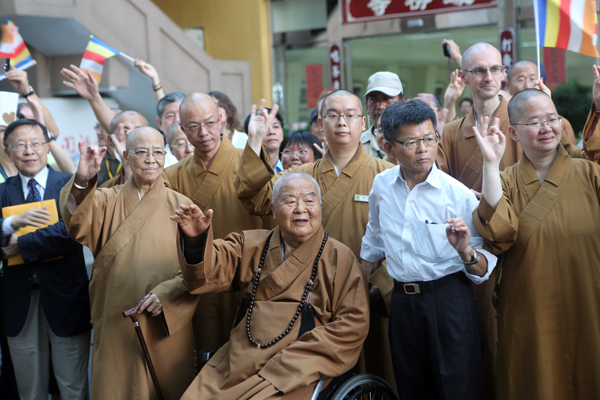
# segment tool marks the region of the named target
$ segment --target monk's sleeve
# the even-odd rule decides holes
[[[306,386],[320,379],[338,376],[352,368],[356,363],[369,328],[369,314],[368,295],[362,269],[355,258],[351,253],[346,256],[338,255],[337,271],[334,283],[326,292],[333,294],[329,301],[333,311],[330,321],[309,331],[273,356],[259,372],[260,376],[270,382],[279,390],[286,394]],[[329,299],[324,299],[326,305]]]
[[[241,158],[236,176],[235,175],[234,184],[238,197],[248,212],[252,215],[264,215],[272,213],[270,207],[272,195],[272,190],[275,182],[281,174],[275,174],[268,162],[264,150],[261,150],[261,157],[257,156],[250,146],[246,145]]]
[[[206,238],[204,248],[203,261],[195,264],[189,264],[185,256],[185,249],[180,249],[179,254],[182,275],[187,289],[192,294],[234,291],[238,289],[241,281],[247,285],[251,278],[253,271],[240,268],[242,261],[244,238],[243,234],[231,233],[224,239],[213,239],[212,225],[206,234]]]
[[[104,218],[109,198],[109,192],[102,190],[97,190],[97,176],[89,183],[92,187],[88,194],[78,206],[75,206],[71,191],[74,183],[75,175],[73,176],[61,191],[60,198],[60,206],[61,214],[70,237],[74,239],[78,242],[90,248],[93,254],[97,255],[101,245],[99,242],[104,223]]]
[[[596,108],[593,103],[585,125],[583,131],[583,135],[584,149],[587,154],[588,159],[600,164],[600,127],[598,126],[598,122],[600,118],[600,114],[596,114]]]
[[[483,248],[492,253],[497,255],[501,254],[510,248],[517,238],[519,220],[513,209],[512,204],[505,188],[505,179],[503,175],[502,179],[503,195],[496,209],[491,206],[483,196],[478,206],[472,213],[474,229],[484,238],[484,244]]]
[[[190,323],[196,310],[199,297],[189,293],[186,286],[180,269],[174,278],[161,283],[151,290],[150,293],[156,294],[160,300],[163,308],[162,317],[163,315],[163,323],[166,331],[169,336],[174,335]]]
[[[567,152],[571,158],[582,158],[587,159],[587,154],[584,149],[581,148],[575,144],[572,143],[570,137],[566,133],[566,129],[563,129],[560,143],[564,148]]]
[[[450,158],[451,154],[449,153],[452,149],[451,143],[451,139],[455,133],[456,127],[459,126],[458,121],[456,120],[448,124],[444,127],[444,131],[440,139],[436,159],[436,163],[438,168],[447,174],[452,175],[450,169],[451,169]]]

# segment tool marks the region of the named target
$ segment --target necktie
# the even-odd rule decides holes
[[[34,202],[38,202],[42,200],[39,192],[37,189],[36,180],[34,179],[30,179],[28,183],[28,185],[30,189],[29,193],[26,199],[26,202],[29,203]]]

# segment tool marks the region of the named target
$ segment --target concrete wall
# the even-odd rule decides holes
[[[204,32],[206,52],[215,58],[237,60],[250,60],[252,67],[252,83],[253,99],[255,103],[264,98],[268,104],[272,104],[272,80],[273,72],[271,27],[269,11],[269,0],[188,0],[184,1],[166,0],[153,0],[166,14],[182,28],[203,28]],[[237,106],[233,94],[225,91],[232,99]]]

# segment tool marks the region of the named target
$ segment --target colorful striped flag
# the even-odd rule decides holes
[[[600,57],[597,48],[597,25],[596,0],[534,0],[539,39],[539,45],[546,47],[555,47],[569,50],[593,57]]]
[[[5,25],[1,25],[2,32],[2,36],[0,40],[0,58],[9,58],[14,68],[24,70],[36,64],[18,31],[18,27],[11,21],[7,19],[7,23]],[[7,77],[3,74],[0,75],[0,81]],[[2,66],[5,62],[1,62]]]
[[[103,65],[106,59],[121,53],[120,52],[94,37],[90,35],[90,40],[86,48],[80,65],[80,68],[86,75],[89,70],[98,83],[100,83],[103,69]]]

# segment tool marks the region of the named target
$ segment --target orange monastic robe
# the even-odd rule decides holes
[[[368,294],[363,270],[352,253],[346,246],[329,236],[318,263],[311,302],[313,307],[315,327],[298,337],[302,315],[298,319],[289,333],[271,347],[259,349],[249,341],[246,330],[246,316],[231,332],[231,339],[209,361],[183,396],[182,400],[282,399],[291,400],[308,400],[318,379],[338,376],[352,368],[356,363],[369,328]],[[268,343],[286,330],[299,305],[324,238],[324,230],[320,228],[284,261],[282,255],[280,230],[276,228],[272,231],[258,230],[233,233],[223,240],[214,240],[210,229],[206,236],[204,262],[191,266],[182,259],[182,270],[188,289],[193,293],[246,290],[257,269],[268,238],[271,238],[259,282],[250,322],[252,338],[260,343]]]
[[[134,306],[149,292],[157,294],[163,306],[163,313],[154,319],[146,313],[139,314],[139,321],[166,400],[178,400],[194,377],[194,344],[191,320],[199,298],[188,293],[180,273],[177,245],[178,239],[178,224],[168,219],[181,204],[192,204],[187,198],[166,188],[160,179],[140,202],[138,191],[132,178],[124,184],[108,189],[96,189],[95,183],[83,201],[74,211],[68,203],[74,178],[62,189],[60,202],[61,210],[69,235],[80,243],[90,248],[95,257],[89,289],[93,330],[92,361],[92,400],[141,400],[156,399],[153,385],[131,320],[123,317],[122,312]]]
[[[240,161],[242,150],[236,149],[226,137],[222,135],[222,142],[209,168],[205,167],[204,162],[196,155],[184,158],[180,162],[165,169],[163,175],[166,186],[188,197],[205,213],[209,209],[214,209],[214,217],[212,221],[215,238],[223,238],[233,231],[239,233],[244,230],[259,229],[264,226],[260,217],[249,215],[237,197],[235,188],[233,183]],[[234,321],[239,303],[238,294],[234,293],[202,294],[194,321],[197,348],[201,350],[211,348],[220,347],[229,340],[229,334]]]
[[[600,398],[600,223],[600,166],[586,160],[572,159],[561,146],[543,184],[539,179],[529,159],[524,154],[517,164],[501,172],[503,195],[495,210],[483,199],[473,214],[474,227],[485,240],[485,248],[500,256],[501,276],[498,288],[498,397],[502,400],[568,400]]]

